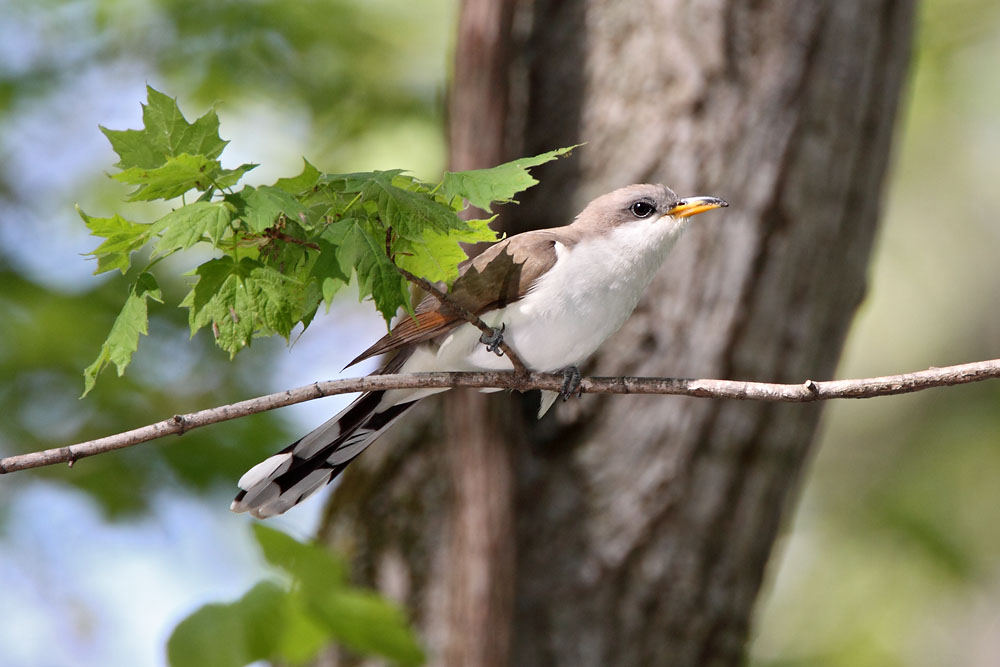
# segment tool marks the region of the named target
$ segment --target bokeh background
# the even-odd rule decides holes
[[[432,179],[444,168],[444,103],[457,8],[455,0],[277,0],[198,2],[191,0],[0,0],[0,452],[6,454],[56,446],[133,428],[168,416],[339,375],[340,369],[383,325],[372,309],[347,295],[292,344],[260,340],[232,365],[204,334],[189,342],[184,310],[158,306],[132,366],[122,379],[106,372],[91,395],[81,401],[82,369],[95,357],[126,292],[120,276],[91,276],[94,265],[82,255],[96,245],[73,210],[74,202],[92,214],[151,220],[163,209],[119,202],[126,189],[105,176],[117,159],[96,126],[138,127],[146,82],[176,97],[190,120],[215,104],[222,121],[225,166],[260,161],[248,182],[261,184],[300,171],[302,155],[327,172],[402,167]],[[751,662],[758,665],[995,665],[1000,663],[1000,386],[996,382],[828,406],[820,445],[803,481],[801,499],[774,556],[756,620]],[[266,571],[250,540],[249,519],[227,512],[235,481],[247,466],[324,419],[347,399],[331,398],[82,461],[72,469],[58,467],[0,477],[0,604],[0,665],[162,665],[165,640],[176,623],[202,603],[238,597]],[[838,376],[880,375],[1000,356],[1000,7],[992,0],[930,0],[924,4],[868,297],[856,319]],[[323,504],[321,498],[274,522],[298,537],[310,537]],[[186,287],[170,277],[189,267],[169,263],[159,275],[168,302],[176,303]]]

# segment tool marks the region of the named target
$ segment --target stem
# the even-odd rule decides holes
[[[346,206],[341,213],[341,215],[345,214],[356,202],[360,200],[361,194],[359,191],[352,200]]]

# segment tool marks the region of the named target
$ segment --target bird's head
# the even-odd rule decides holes
[[[637,184],[615,190],[592,201],[577,218],[576,225],[602,231],[608,231],[615,228],[636,223],[656,224],[673,223],[673,227],[680,228],[690,217],[709,210],[728,206],[727,202],[717,197],[697,196],[680,198],[670,189],[660,184]]]

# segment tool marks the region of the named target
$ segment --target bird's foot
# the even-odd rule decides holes
[[[498,356],[503,356],[504,352],[500,347],[504,340],[505,322],[498,328],[494,327],[491,334],[483,333],[480,337],[480,342],[484,344],[488,352],[492,352]]]
[[[564,382],[560,391],[559,395],[564,402],[575,394],[579,397],[582,396],[581,381],[581,374],[577,366],[567,366],[563,371]]]

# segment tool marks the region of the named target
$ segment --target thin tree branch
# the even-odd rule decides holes
[[[160,422],[122,433],[68,446],[0,459],[0,474],[60,463],[72,463],[81,458],[130,446],[172,434],[182,434],[188,430],[327,396],[364,391],[396,389],[467,387],[508,389],[520,391],[536,389],[559,391],[564,383],[563,374],[531,373],[521,376],[511,372],[435,372],[404,375],[374,375],[358,378],[318,382],[294,389],[170,418]],[[817,381],[808,380],[799,384],[775,384],[758,382],[706,379],[630,377],[588,377],[581,380],[580,390],[586,393],[682,395],[686,396],[782,402],[809,402],[839,398],[867,398],[913,392],[934,387],[955,385],[1000,378],[1000,358],[897,375],[851,380]]]
[[[453,299],[445,292],[439,289],[431,282],[415,275],[397,265],[397,270],[409,281],[417,285],[436,298],[444,306],[475,326],[487,336],[494,336],[494,330],[490,327],[477,315]],[[501,339],[498,346],[511,362],[514,367],[514,373],[521,378],[527,378],[531,373],[513,350]]]

